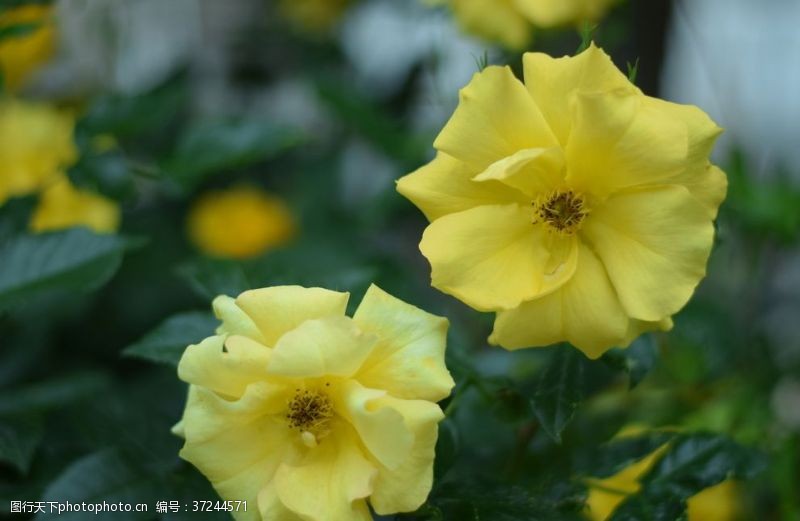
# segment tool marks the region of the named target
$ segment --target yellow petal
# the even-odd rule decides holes
[[[521,82],[515,78],[510,68],[493,66],[475,75],[470,84],[461,90],[459,106],[434,143],[436,149],[464,162],[477,171],[482,171],[492,164],[523,149],[553,146],[557,143],[541,112]]]
[[[327,376],[350,377],[356,373],[370,354],[377,341],[375,336],[361,331],[349,317],[330,317],[306,321],[296,328],[281,337],[272,352],[268,370],[270,374],[291,377],[313,378]]]
[[[271,483],[262,488],[258,496],[258,509],[255,515],[260,517],[252,518],[256,521],[303,521],[303,519],[295,513],[290,510],[281,502],[274,484]],[[234,517],[239,521],[234,511]],[[255,512],[255,509],[250,510]]]
[[[436,404],[427,401],[415,400],[400,400],[389,396],[376,400],[376,406],[384,406],[396,411],[403,417],[406,427],[414,436],[413,445],[397,468],[391,469],[380,466],[370,501],[376,512],[383,515],[398,512],[409,512],[418,509],[425,501],[430,492],[433,480],[433,465],[438,434],[438,422],[444,418],[442,411]]]
[[[577,93],[575,100],[575,114],[574,125],[566,151],[569,173],[566,181],[575,189],[586,192],[602,199],[617,191],[634,186],[669,182],[686,169],[689,160],[688,130],[684,122],[659,109],[639,94],[620,90],[604,93]]]
[[[548,247],[548,233],[543,226],[532,224],[533,210],[517,205],[479,207],[435,220],[425,231],[419,248],[432,265],[432,285],[445,293],[452,294],[472,307],[484,311],[514,308],[525,301],[555,289],[572,275],[570,270],[547,270],[552,258]]]
[[[687,503],[689,521],[734,521],[740,518],[742,507],[742,488],[736,481],[726,480],[719,484],[704,490],[689,499]]]
[[[550,28],[570,24],[578,25],[582,22],[594,21],[598,20],[615,0],[514,0],[514,4],[532,23],[541,28]]]
[[[570,136],[572,116],[571,107],[574,93],[578,91],[595,92],[603,92],[618,89],[633,91],[635,89],[604,52],[593,44],[587,50],[575,57],[554,58],[544,53],[526,53],[523,58],[525,84],[532,97],[540,108],[550,126],[562,145],[566,146]]]
[[[709,218],[715,219],[721,204],[724,200],[727,194],[728,182],[726,175],[720,168],[712,164],[708,164],[705,168],[694,172],[692,176],[686,175],[682,183],[701,204],[706,208]]]
[[[538,148],[521,150],[511,156],[502,159],[492,164],[486,170],[474,177],[475,181],[487,182],[492,181],[499,181],[522,192],[529,197],[528,201],[535,199],[538,195],[548,193],[563,183],[564,177],[564,156],[561,147],[554,147],[550,148]]]
[[[273,346],[283,334],[295,328],[307,320],[331,316],[343,316],[346,309],[349,293],[335,292],[320,288],[306,288],[298,286],[277,286],[247,291],[241,294],[236,300],[237,306],[248,314],[262,333],[267,346]]]
[[[195,386],[191,387],[183,420],[186,442],[180,453],[181,457],[194,465],[206,476],[223,499],[248,501],[248,511],[257,513],[256,507],[260,492],[269,484],[281,462],[289,458],[294,450],[289,429],[269,415],[270,404],[275,398],[270,391],[256,384],[238,401],[229,401],[206,389]],[[243,513],[238,519],[260,519]]]
[[[40,199],[31,219],[31,229],[38,232],[63,229],[78,226],[85,226],[98,233],[112,233],[118,229],[120,218],[120,210],[115,202],[100,195],[73,187],[66,176],[60,175],[54,178],[41,194]]]
[[[546,296],[524,303],[516,309],[498,312],[489,342],[510,349],[545,346],[564,341],[568,341],[591,358],[598,358],[607,350],[624,342],[628,331],[629,320],[616,295],[603,266],[591,249],[580,243],[576,270],[574,274],[562,287]]]
[[[609,198],[605,204],[595,209],[583,225],[585,234],[605,266],[622,304],[629,316],[640,320],[656,322],[672,315],[686,304],[705,273],[706,265],[713,243],[714,228],[705,208],[683,186],[670,185],[628,191]]]
[[[29,76],[47,61],[52,55],[55,47],[56,33],[52,13],[52,7],[43,5],[24,5],[16,8],[5,8],[0,14],[0,30],[6,30],[16,25],[27,24],[34,24],[33,31],[21,36],[5,36],[0,42],[0,68],[6,87],[13,92],[18,91],[25,83]]]
[[[242,336],[212,336],[195,345],[187,347],[178,365],[178,374],[181,379],[189,383],[202,386],[228,397],[239,397],[250,384],[267,376],[267,365],[270,355],[270,350],[262,345]]]
[[[378,337],[378,342],[356,377],[364,386],[385,390],[399,398],[439,401],[447,397],[455,384],[445,365],[445,352],[448,320],[425,312],[390,295],[376,286],[371,285],[355,313],[353,319],[362,331],[372,333]]]
[[[347,424],[340,423],[332,426],[331,434],[324,438],[316,448],[307,452],[303,460],[296,465],[284,464],[280,466],[275,476],[275,485],[278,496],[284,505],[307,521],[345,521],[370,520],[364,501],[372,492],[376,469],[365,457],[359,448],[357,436]]]
[[[511,49],[524,49],[530,42],[532,34],[532,26],[522,15],[511,0],[450,0],[457,21],[464,31],[492,41],[496,41]]]
[[[247,337],[262,344],[266,344],[265,339],[251,318],[241,309],[237,305],[235,299],[224,295],[220,295],[214,299],[213,304],[214,314],[223,323],[215,330],[219,334],[238,335]]]
[[[369,452],[380,465],[392,470],[398,468],[409,453],[414,441],[414,435],[406,427],[402,415],[379,399],[386,396],[386,391],[369,389],[352,380],[348,380],[342,384],[335,408],[353,427]]]
[[[516,202],[524,203],[525,198],[517,191],[495,181],[489,181],[478,183],[472,180],[476,173],[464,163],[443,153],[438,153],[434,160],[414,172],[403,177],[397,183],[397,191],[415,204],[425,215],[431,221],[448,214],[455,213],[482,205]]]

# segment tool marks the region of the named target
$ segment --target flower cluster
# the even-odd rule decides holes
[[[569,341],[593,359],[615,346],[625,346],[644,331],[670,329],[672,316],[686,304],[703,276],[714,238],[713,221],[727,188],[725,174],[708,160],[719,129],[699,108],[670,103],[644,95],[617,69],[605,53],[593,45],[579,56],[556,59],[535,52],[523,56],[525,83],[518,81],[509,68],[487,67],[461,93],[460,104],[434,144],[438,152],[434,161],[398,181],[398,191],[419,207],[431,221],[419,247],[432,266],[432,285],[479,310],[497,312],[491,342],[512,349]]]

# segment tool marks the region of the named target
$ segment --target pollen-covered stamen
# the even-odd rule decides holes
[[[328,424],[333,415],[333,407],[331,401],[327,395],[317,390],[297,389],[294,397],[289,401],[288,410],[286,417],[291,428],[297,429],[302,433],[308,432],[318,438],[328,434]]]
[[[562,233],[571,234],[577,230],[588,212],[586,208],[584,198],[570,190],[565,191],[555,191],[548,196],[533,203],[535,212],[534,223],[543,222],[555,230]]]

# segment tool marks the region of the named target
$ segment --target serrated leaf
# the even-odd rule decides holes
[[[43,437],[43,429],[41,420],[38,416],[24,415],[0,418],[0,463],[7,463],[13,466],[22,474],[27,474],[35,452]]]
[[[572,419],[578,406],[583,399],[584,369],[584,356],[573,348],[561,345],[556,351],[540,378],[531,403],[535,415],[545,432],[559,444],[561,440],[561,434]]]
[[[136,468],[134,464],[114,449],[105,449],[77,460],[65,469],[44,491],[41,501],[78,504],[85,502],[96,504],[105,502],[111,504],[127,503],[133,505],[144,503],[148,504],[148,510],[152,509],[159,492],[158,481],[141,469]],[[46,507],[46,512],[37,514],[35,520],[57,519],[61,521],[82,521],[95,514],[84,512],[50,512]],[[129,520],[152,519],[153,512],[136,512],[134,507],[131,512],[121,511],[102,513],[97,517],[106,517],[124,521]]]
[[[6,389],[0,394],[0,414],[5,415],[29,412],[48,409],[78,400],[95,393],[101,392],[108,384],[108,378],[103,374],[91,372],[81,372],[39,382],[18,388]]]
[[[24,235],[13,239],[0,248],[0,307],[13,299],[19,299],[44,290],[72,290],[85,291],[97,288],[109,280],[117,270],[121,262],[123,252],[129,243],[126,239],[113,235],[99,235],[82,228],[74,228],[67,231],[37,235]]]
[[[195,344],[207,337],[212,335],[219,322],[211,312],[187,312],[170,317],[140,340],[126,348],[123,352],[125,356],[147,360],[153,362],[176,367],[187,345]]]
[[[220,171],[243,167],[269,158],[300,142],[300,135],[295,131],[258,120],[221,120],[200,122],[191,127],[182,135],[173,155],[163,166],[163,170],[180,185],[186,188],[194,186],[208,175]]]

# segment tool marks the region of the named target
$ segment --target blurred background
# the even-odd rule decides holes
[[[55,514],[11,513],[11,501],[122,501],[151,503],[150,512],[109,514],[109,519],[229,518],[228,513],[154,512],[155,501],[217,499],[203,477],[176,456],[181,442],[168,431],[181,415],[186,390],[174,372],[182,349],[212,333],[211,298],[271,284],[297,284],[351,291],[354,304],[373,281],[392,294],[451,320],[448,362],[458,384],[441,430],[434,489],[428,506],[398,519],[586,519],[592,477],[605,477],[595,458],[620,429],[717,433],[747,449],[749,481],[729,478],[704,505],[691,507],[689,520],[800,520],[800,327],[800,4],[795,0],[621,0],[592,22],[568,20],[548,28],[521,21],[520,37],[479,27],[461,11],[467,1],[377,0],[0,0],[0,64],[4,92],[0,101],[0,516],[43,519]],[[429,267],[417,247],[426,220],[393,189],[395,180],[433,158],[432,141],[455,108],[459,91],[484,64],[508,64],[519,73],[522,51],[541,51],[557,56],[575,53],[582,41],[589,33],[646,94],[700,106],[726,129],[713,157],[728,173],[730,188],[718,221],[717,244],[703,284],[670,333],[643,337],[628,351],[615,350],[596,363],[579,360],[569,414],[556,442],[541,415],[542,386],[560,354],[552,348],[510,353],[486,345],[491,319],[430,288]],[[488,20],[511,1],[484,2]]]

